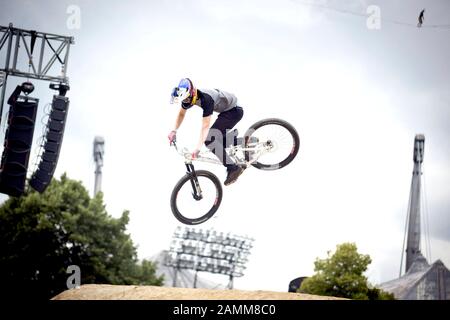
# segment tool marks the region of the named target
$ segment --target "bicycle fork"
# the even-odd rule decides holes
[[[192,194],[193,198],[198,201],[202,199],[203,198],[202,193],[194,167],[192,163],[185,163],[187,170],[187,174],[190,175],[190,180],[193,191]]]

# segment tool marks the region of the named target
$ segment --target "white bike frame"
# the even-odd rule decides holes
[[[234,160],[237,165],[248,167],[253,163],[257,161],[260,156],[269,151],[273,148],[272,144],[265,142],[259,142],[254,144],[256,146],[248,147],[244,147],[241,145],[231,146],[225,149],[228,155]],[[184,159],[185,164],[190,164],[194,161],[205,162],[220,165],[222,165],[222,163],[211,151],[201,152],[199,154],[195,159],[192,158],[192,154],[187,148],[183,148],[179,149],[174,140],[173,144],[176,150]],[[245,151],[253,152],[251,161],[246,161],[244,155]],[[242,157],[238,155],[241,153]]]

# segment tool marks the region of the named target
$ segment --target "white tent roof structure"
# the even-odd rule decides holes
[[[393,293],[396,298],[402,300],[446,300],[450,299],[450,272],[440,260],[438,260],[431,265],[429,265],[425,258],[420,254],[419,254],[406,274],[399,278],[381,284],[380,289]]]

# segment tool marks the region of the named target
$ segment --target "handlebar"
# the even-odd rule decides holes
[[[173,139],[171,143],[170,141],[170,146],[174,146],[177,151],[178,151],[178,149],[176,143],[176,137],[174,140]]]
[[[177,152],[179,154],[185,158],[185,159],[189,160],[193,160],[192,157],[191,153],[187,148],[183,148],[181,151],[177,146],[175,138],[170,144],[170,146],[173,146]]]

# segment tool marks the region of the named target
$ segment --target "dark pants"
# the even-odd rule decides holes
[[[232,137],[232,135],[226,133],[234,133],[229,131],[231,129],[242,119],[243,115],[243,109],[237,105],[236,107],[220,114],[210,129],[206,140],[205,144],[219,159],[223,164],[227,168],[231,167],[235,165],[234,161],[226,154],[225,148],[229,145],[233,144],[236,140],[236,136]]]

